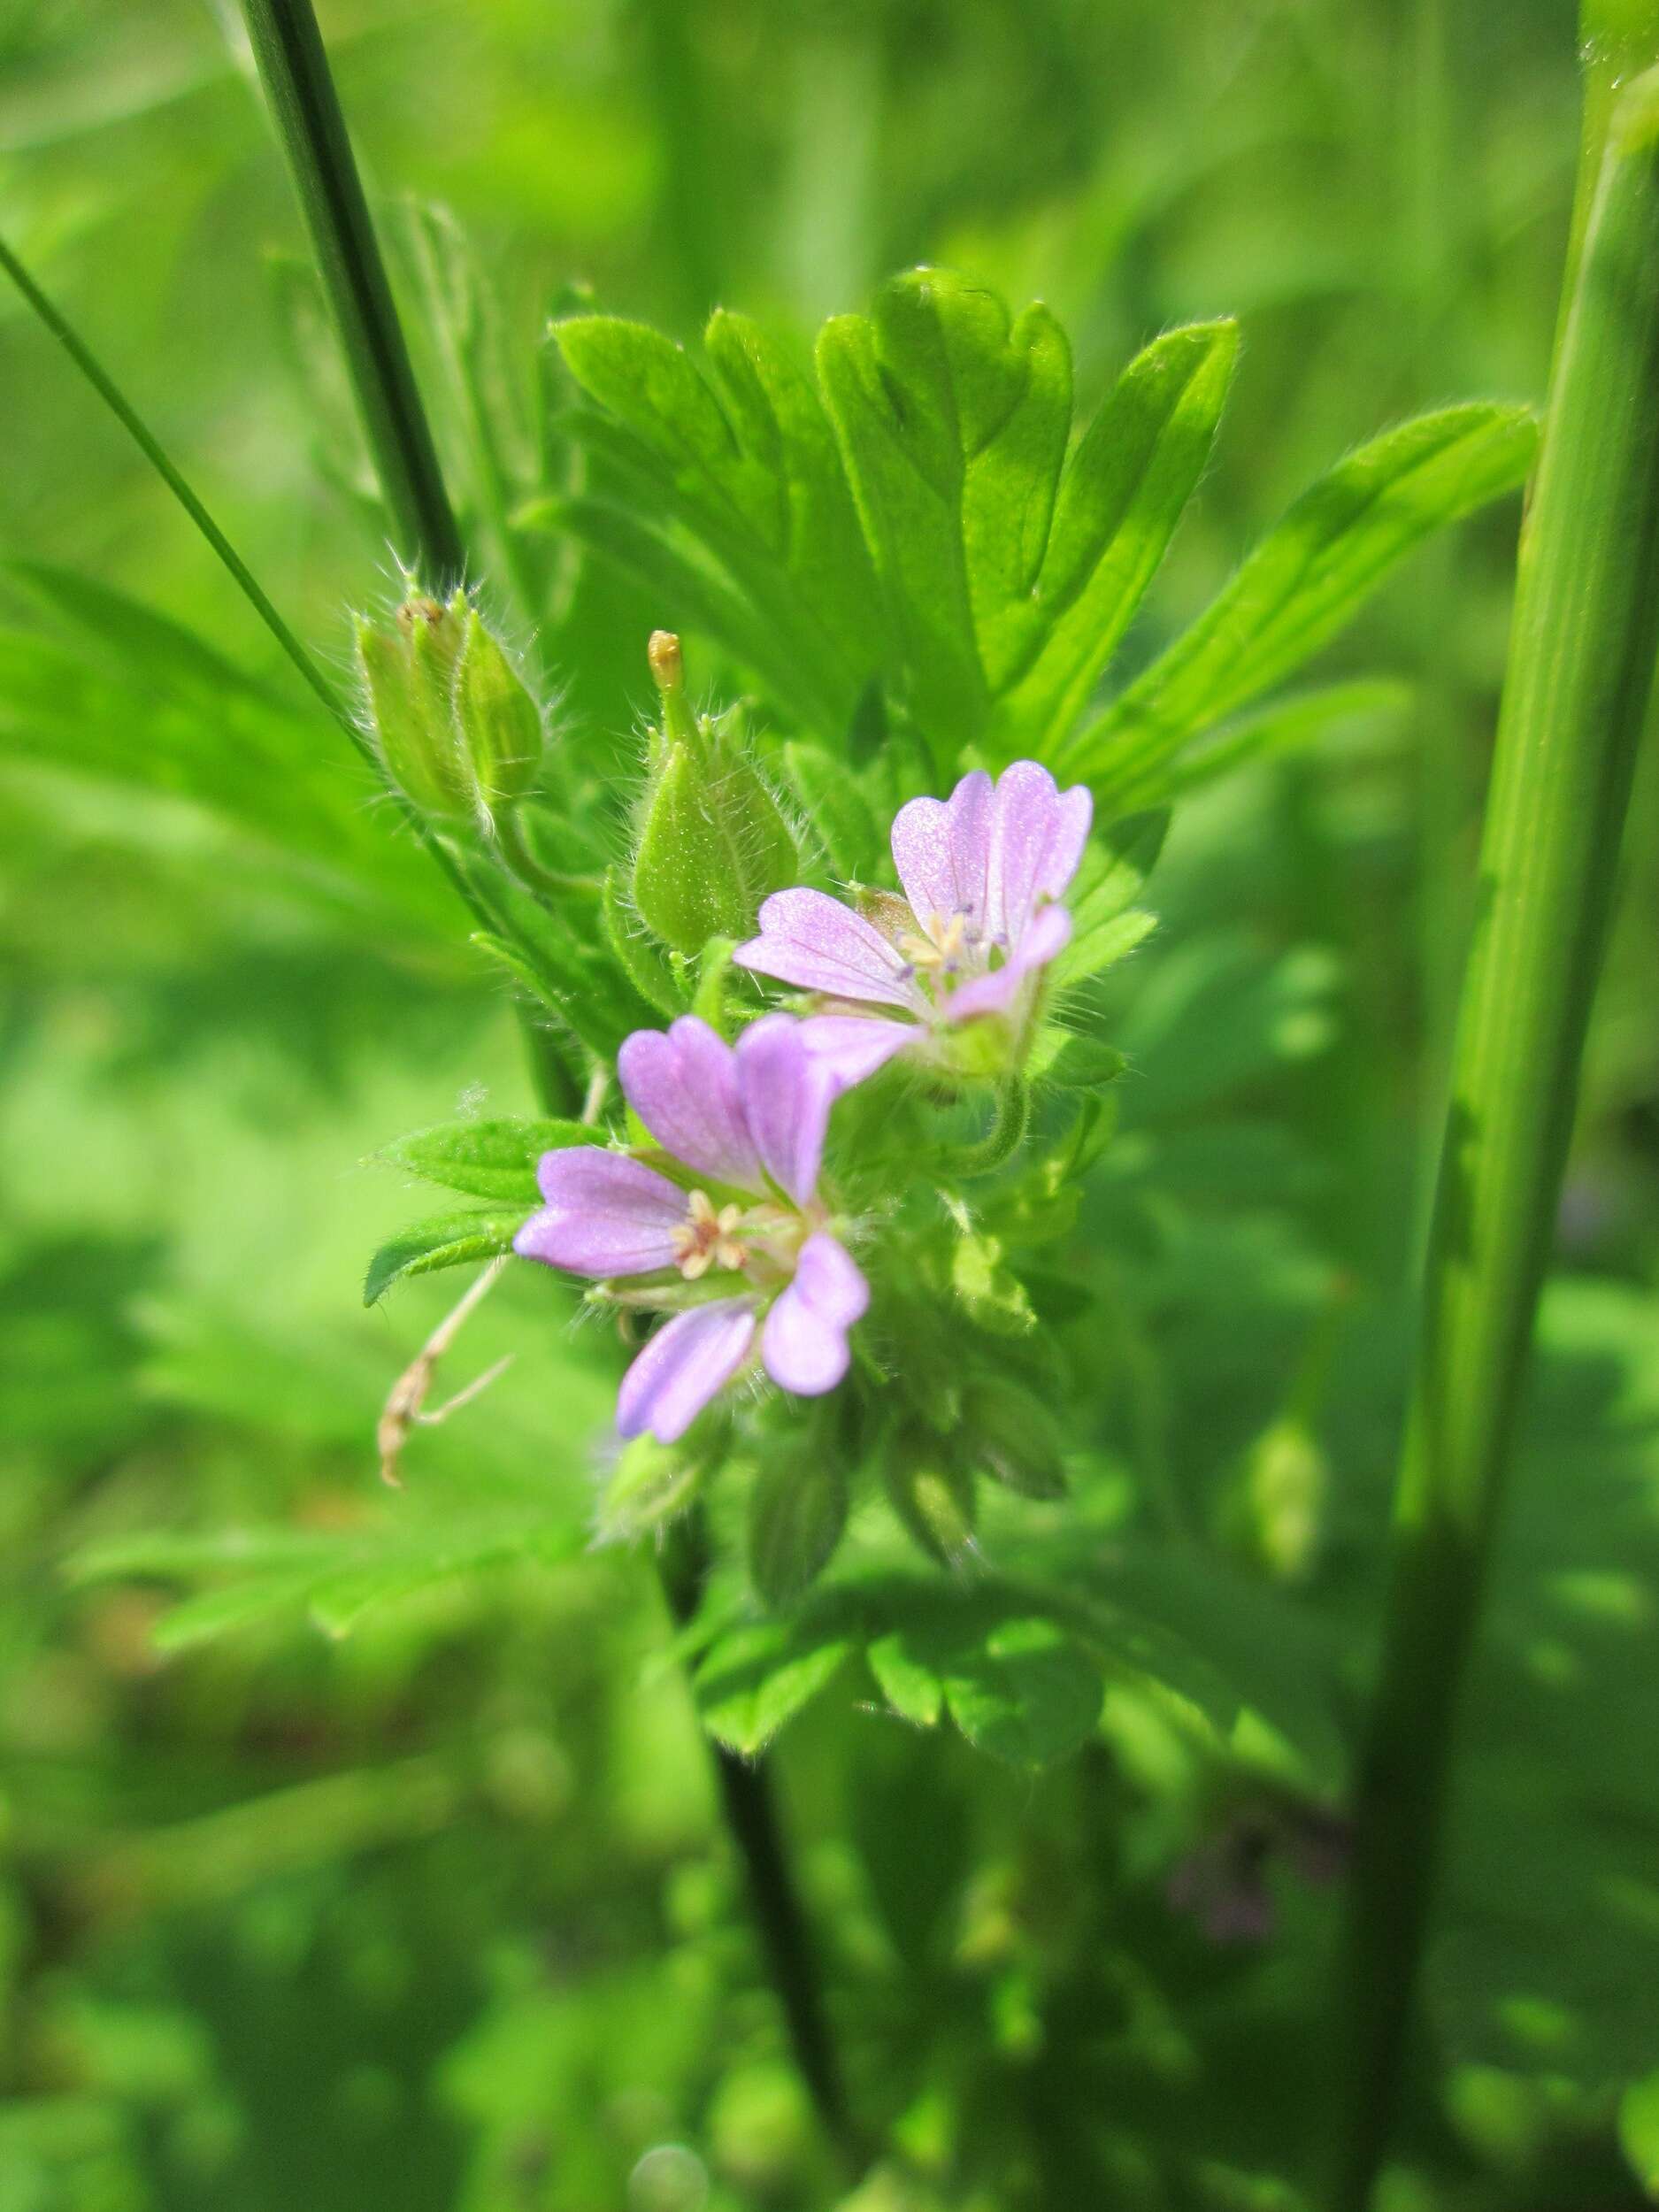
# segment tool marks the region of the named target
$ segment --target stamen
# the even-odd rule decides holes
[[[741,1209],[730,1203],[718,1213],[707,1193],[700,1189],[690,1194],[687,1219],[672,1232],[678,1269],[687,1281],[696,1281],[712,1267],[734,1271],[744,1267],[749,1254],[735,1234],[742,1220]]]

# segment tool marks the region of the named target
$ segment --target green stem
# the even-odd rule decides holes
[[[1366,2205],[1392,2122],[1432,1897],[1460,1680],[1477,1620],[1573,1119],[1582,1048],[1608,924],[1617,849],[1659,649],[1659,71],[1629,87],[1612,114],[1557,351],[1538,478],[1523,534],[1513,635],[1480,866],[1479,910],[1463,995],[1427,1267],[1417,1373],[1397,1494],[1392,1581],[1380,1674],[1357,1793],[1356,1864],[1343,1972],[1345,2129],[1333,2202],[1344,2212]]]
[[[1014,1076],[1003,1082],[997,1090],[992,1120],[983,1138],[951,1156],[948,1169],[954,1180],[975,1178],[994,1172],[1013,1156],[1024,1140],[1029,1123],[1031,1106],[1030,1087],[1021,1077]]]
[[[253,50],[292,174],[349,373],[371,454],[402,556],[418,562],[424,581],[442,596],[463,580],[465,564],[462,540],[445,487],[311,0],[243,0]]]
[[[325,52],[308,0],[243,0],[257,53],[296,179],[388,503],[435,585],[459,580],[465,567],[463,545],[446,491],[356,171]],[[850,2154],[851,2140],[802,1911],[767,1786],[759,1772],[717,1750],[716,1762],[726,1822],[748,1873],[750,1893],[797,2063],[831,2139]],[[694,1559],[668,1589],[677,1618],[695,1609],[704,1571]],[[545,1056],[534,1056],[532,1071],[546,1111],[565,1110],[565,1083],[552,1084]],[[539,871],[518,841],[512,853]]]
[[[288,660],[358,751],[379,768],[371,746],[340,695],[280,614],[218,524],[140,416],[62,313],[39,287],[4,240],[0,240],[0,266],[156,471],[220,560]]]

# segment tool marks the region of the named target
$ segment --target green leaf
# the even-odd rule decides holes
[[[1068,463],[1024,629],[1026,656],[1011,684],[992,669],[993,686],[1004,693],[997,711],[997,750],[1002,758],[1025,753],[1041,757],[1069,733],[1139,606],[1209,461],[1236,361],[1238,326],[1225,320],[1178,328],[1156,340],[1128,365]]]
[[[665,1525],[692,1502],[702,1483],[725,1453],[725,1436],[710,1448],[705,1426],[695,1448],[680,1443],[664,1445],[649,1436],[635,1438],[625,1446],[601,1495],[595,1518],[595,1533],[597,1543],[626,1542]]]
[[[983,731],[996,681],[1007,680],[1030,654],[1033,626],[1041,626],[1031,596],[1040,573],[1070,426],[1072,376],[1066,339],[1045,308],[1033,305],[1013,321],[996,296],[949,272],[919,269],[892,280],[878,296],[870,317],[839,317],[824,326],[817,349],[819,375],[899,648],[900,667],[917,719],[946,759]]]
[[[794,740],[783,747],[782,762],[785,777],[805,813],[835,877],[841,881],[869,880],[881,866],[886,855],[886,840],[874,811],[849,765],[821,746]]]
[[[1647,2196],[1659,2200],[1659,2070],[1626,2088],[1618,2107],[1617,2131],[1621,2149]]]
[[[1093,1091],[1118,1081],[1126,1064],[1124,1054],[1102,1040],[1085,1034],[1071,1034],[1051,1025],[1039,1041],[1027,1068],[1033,1080],[1041,1079],[1065,1089]],[[1144,920],[1150,927],[1152,918],[1137,916],[1121,918],[1124,921]]]
[[[1156,918],[1134,908],[1161,852],[1171,818],[1167,808],[1119,816],[1091,840],[1070,904],[1073,923],[1072,936],[1054,964],[1054,979],[1060,986],[1090,978],[1126,955],[1156,927]]]
[[[1008,1763],[1025,1767],[1040,1766],[1077,1747],[1091,1735],[1102,1710],[1102,1684],[1100,1670],[1079,1644],[1052,1620],[1030,1617],[1005,1621],[991,1631],[978,1649],[957,1655],[944,1686],[953,1718],[971,1743]]]
[[[986,1233],[974,1232],[959,1238],[952,1254],[951,1286],[975,1324],[1002,1337],[1025,1335],[1035,1325],[1035,1316],[1024,1286],[1007,1263],[1002,1239]]]
[[[364,1286],[364,1305],[373,1305],[394,1283],[411,1276],[496,1256],[511,1250],[513,1239],[525,1220],[524,1210],[507,1212],[482,1210],[453,1212],[409,1227],[382,1244],[371,1261]]]
[[[1335,1033],[1333,1001],[1340,972],[1334,957],[1325,947],[1301,946],[1273,960],[1242,937],[1218,933],[1189,941],[1156,965],[1124,1011],[1116,1039],[1137,1072],[1125,1099],[1136,1121],[1154,1121],[1204,1108],[1283,1064],[1313,1057],[1328,1047]]]
[[[919,1725],[933,1726],[946,1709],[970,1743],[1008,1764],[1035,1769],[1074,1749],[1092,1734],[1100,1716],[1104,1687],[1103,1665],[1060,1622],[1043,1615],[1017,1610],[1018,1594],[992,1590],[956,1601],[945,1596],[917,1603],[911,1617],[868,1644],[866,1656],[876,1680],[895,1711]]]
[[[238,1631],[303,1617],[331,1636],[349,1634],[371,1610],[438,1586],[526,1562],[557,1563],[580,1551],[586,1535],[574,1523],[550,1522],[538,1507],[414,1519],[404,1510],[367,1530],[316,1532],[276,1526],[198,1532],[163,1531],[95,1547],[72,1562],[71,1574],[77,1584],[138,1579],[193,1580],[204,1576],[227,1578],[184,1599],[164,1616],[152,1634],[155,1647],[165,1654],[190,1649]]]
[[[698,1669],[694,1686],[698,1709],[706,1727],[717,1740],[745,1755],[755,1755],[833,1679],[854,1648],[849,1638],[813,1624],[761,1624],[741,1627],[717,1640]]]
[[[1190,741],[1289,675],[1336,635],[1404,557],[1435,530],[1522,484],[1532,462],[1537,435],[1534,417],[1525,408],[1478,403],[1415,419],[1361,448],[1304,495],[1248,558],[1212,605],[1099,719],[1059,749],[1058,764],[1110,797],[1142,789],[1150,773],[1175,759]]]
[[[1236,769],[1305,749],[1346,724],[1400,717],[1409,707],[1414,695],[1409,684],[1375,678],[1335,684],[1289,695],[1219,729],[1211,740],[1187,751],[1166,770],[1155,771],[1147,781],[1145,796],[1159,796],[1166,787],[1182,796]]]
[[[557,1118],[529,1119],[499,1118],[442,1124],[405,1136],[384,1147],[380,1157],[442,1187],[480,1197],[533,1205],[539,1200],[535,1168],[544,1152],[584,1144],[603,1144],[605,1133],[578,1122]]]
[[[703,334],[712,385],[674,343],[645,326],[599,316],[575,317],[556,326],[554,335],[573,378],[609,415],[598,446],[645,487],[652,511],[723,575],[705,599],[710,631],[758,668],[772,664],[782,697],[802,703],[826,732],[845,721],[879,652],[879,611],[869,565],[830,427],[811,381],[788,353],[749,319],[720,311]],[[571,518],[584,534],[598,518],[580,510]]]

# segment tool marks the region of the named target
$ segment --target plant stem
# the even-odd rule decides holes
[[[357,173],[326,55],[309,0],[243,0],[254,46],[296,183],[388,503],[435,589],[460,581],[465,567],[464,546],[449,498]],[[828,2135],[850,2158],[853,2143],[818,1985],[810,1944],[765,1778],[759,1771],[716,1747],[714,1755],[726,1821],[747,1872],[751,1898],[796,2061]],[[664,1586],[676,1619],[688,1618],[699,1601],[705,1568],[695,1527]],[[565,1087],[526,1026],[534,1077],[545,1111],[565,1111]],[[546,873],[516,844],[512,855]]]
[[[789,1869],[766,1771],[713,1742],[710,1747],[725,1818],[743,1860],[752,1905],[772,1981],[784,2010],[792,2051],[826,2134],[855,2170],[862,2162],[820,1995],[819,1978],[806,1916]],[[667,1530],[657,1564],[670,1617],[682,1628],[695,1616],[709,1569],[706,1533],[699,1510],[694,1507]]]
[[[31,276],[4,240],[0,238],[0,265],[42,325],[55,337],[167,487],[227,570],[282,651],[360,754],[373,762],[373,751],[338,693],[277,611],[219,526],[152,433],[77,333]]]
[[[465,554],[355,161],[311,0],[243,0],[253,50],[289,166],[345,357],[373,461],[388,506],[400,557],[418,563],[425,584],[442,596],[464,580]]]
[[[1513,634],[1480,866],[1479,910],[1462,1005],[1426,1273],[1418,1366],[1396,1499],[1393,1571],[1380,1675],[1358,1787],[1356,1865],[1341,1989],[1347,2111],[1334,2201],[1341,2212],[1365,2206],[1391,2126],[1432,1895],[1458,1692],[1494,1537],[1574,1113],[1582,1048],[1609,919],[1617,847],[1659,648],[1659,71],[1627,88],[1612,114],[1557,350],[1538,476],[1522,539]]]

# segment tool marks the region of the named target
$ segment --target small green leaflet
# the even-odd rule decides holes
[[[921,1624],[895,1630],[869,1645],[867,1655],[873,1675],[895,1710],[921,1725],[934,1725],[945,1709],[970,1743],[1008,1764],[1033,1769],[1073,1750],[1090,1736],[1099,1717],[1104,1686],[1101,1667],[1072,1636],[1051,1618],[1032,1615],[1005,1618],[987,1628],[979,1619],[954,1624],[942,1616]]]
[[[544,1152],[580,1145],[604,1144],[607,1133],[580,1123],[559,1118],[456,1120],[411,1133],[385,1146],[381,1158],[448,1189],[479,1197],[532,1206],[539,1200],[535,1167]]]
[[[524,1208],[506,1212],[486,1209],[457,1211],[407,1227],[381,1245],[370,1263],[364,1286],[364,1305],[373,1305],[395,1282],[419,1274],[494,1257],[511,1250],[514,1236],[526,1218]]]
[[[833,1678],[853,1650],[849,1636],[815,1634],[799,1625],[768,1623],[742,1626],[718,1639],[699,1668],[694,1683],[698,1709],[710,1734],[731,1749],[753,1756]]]

